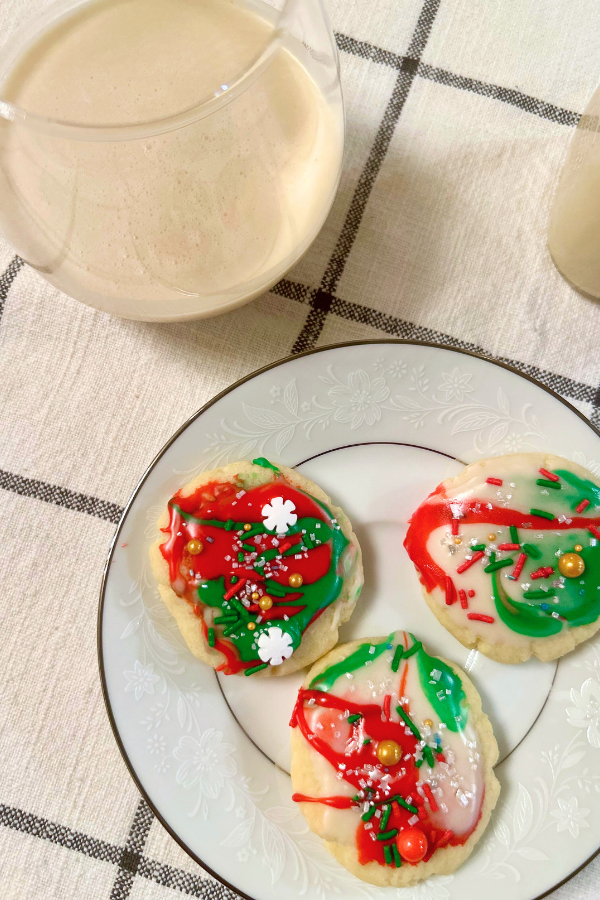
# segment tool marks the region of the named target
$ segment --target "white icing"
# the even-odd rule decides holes
[[[399,691],[404,665],[409,665],[405,693],[412,721],[416,724],[425,740],[433,747],[433,735],[440,734],[446,764],[436,760],[433,770],[424,762],[419,771],[419,784],[428,783],[438,804],[438,812],[432,813],[427,799],[424,804],[430,820],[440,831],[451,830],[457,837],[472,830],[479,815],[484,787],[484,778],[479,756],[479,740],[469,714],[465,730],[452,732],[440,721],[420,685],[416,654],[401,663],[397,673],[391,671],[393,648],[352,673],[352,679],[341,674],[328,693],[355,703],[383,704],[385,694],[391,694],[391,721],[401,721],[396,709],[400,701]],[[328,709],[316,705],[305,709],[306,720],[311,730],[320,737],[327,735],[327,742],[337,754],[351,752],[353,728],[347,722],[348,711]],[[353,845],[362,809],[339,810],[325,805],[320,835],[325,839]],[[309,753],[320,788],[319,796],[356,796],[357,789],[316,750],[310,747]],[[372,785],[383,791],[390,778],[383,766],[369,763],[355,770],[366,786]],[[398,642],[410,646],[412,642],[405,632],[396,632],[392,642],[394,649]],[[356,729],[359,743],[367,736],[362,720]],[[427,719],[434,723],[431,729],[424,724]],[[413,766],[412,757],[405,760]]]
[[[493,523],[466,525],[460,522],[458,535],[452,535],[449,524],[436,529],[428,536],[426,548],[434,562],[452,578],[456,590],[475,590],[475,597],[467,598],[468,609],[463,609],[459,601],[447,606],[444,588],[434,588],[432,595],[458,625],[469,628],[476,636],[494,643],[500,642],[517,647],[530,643],[532,637],[514,632],[499,619],[494,601],[490,574],[483,573],[491,551],[495,552],[497,561],[510,558],[517,562],[521,550],[498,551],[499,544],[512,543],[509,526],[497,526]],[[454,515],[458,515],[468,502],[479,500],[483,507],[494,506],[508,508],[526,516],[535,508],[554,513],[558,520],[567,524],[572,520],[563,513],[577,492],[563,481],[561,490],[549,490],[536,483],[546,459],[544,454],[519,454],[485,461],[468,467],[460,476],[444,483],[445,492]],[[535,542],[543,554],[537,559],[527,558],[518,580],[511,579],[514,565],[497,571],[499,582],[509,598],[524,603],[523,591],[553,587],[560,591],[564,582],[557,569],[557,557],[562,554],[553,552],[557,535],[570,545],[580,543],[585,546],[592,544],[589,531],[582,529],[563,531],[537,530],[518,527],[519,542]],[[473,555],[471,544],[486,543],[486,555],[460,575],[456,570]],[[554,573],[547,579],[530,579],[531,573],[545,566],[554,566]],[[566,460],[554,458],[555,467],[587,475]],[[496,620],[492,623],[468,620],[468,613],[479,613],[491,616]],[[502,486],[487,484],[489,476],[503,480]],[[547,601],[551,611],[558,598],[550,596]],[[448,501],[431,498],[434,503]],[[495,534],[495,540],[489,541],[490,534]],[[568,628],[567,622],[562,624],[563,631]],[[592,510],[589,506],[585,513],[591,514]],[[543,548],[545,539],[549,549]]]

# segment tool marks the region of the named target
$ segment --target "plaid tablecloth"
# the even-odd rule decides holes
[[[595,422],[600,423],[600,306],[575,294],[554,270],[545,246],[549,204],[574,126],[595,88],[600,66],[600,4],[593,0],[327,0],[340,52],[348,125],[347,153],[339,194],[322,234],[298,266],[266,296],[227,316],[183,325],[149,325],[111,319],[60,294],[0,244],[0,470],[1,504],[0,681],[0,896],[6,900],[169,900],[176,891],[212,900],[234,896],[205,875],[162,829],[132,783],[114,741],[101,697],[96,658],[96,610],[103,562],[120,512],[140,474],[174,429],[217,392],[254,369],[293,352],[342,340],[391,336],[420,338],[472,349],[509,362],[560,392]],[[555,900],[596,898],[600,891],[600,859],[552,895]]]

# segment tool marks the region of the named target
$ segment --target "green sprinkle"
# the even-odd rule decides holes
[[[556,594],[556,590],[552,588],[547,589],[549,590],[531,590],[523,592],[523,599],[542,599],[554,596]]]
[[[510,525],[510,530],[511,542],[515,543],[519,543],[518,530],[514,525]]]
[[[421,649],[422,645],[421,641],[416,641],[408,650],[404,651],[403,656],[404,660],[408,658]]]
[[[494,572],[504,567],[510,566],[514,564],[514,560],[511,558],[507,558],[498,561],[494,561],[484,568],[484,573],[489,573]]]
[[[225,530],[227,531],[231,531],[234,527],[235,523],[233,519],[228,519],[224,526]]]
[[[396,794],[391,800],[398,802],[398,804],[414,814],[418,814],[418,810],[415,806],[410,804],[403,798]],[[420,762],[422,763],[422,759]]]
[[[352,723],[356,722],[362,718],[361,714],[354,714],[349,716],[347,720],[349,724],[354,724]]]
[[[246,543],[242,543],[241,546],[246,550],[250,552],[254,552],[257,548],[253,545],[251,545]]]
[[[238,621],[229,626],[224,629],[223,633],[225,637],[228,637],[236,632],[241,626],[243,624]]]
[[[364,745],[362,746],[368,745],[371,741],[371,739],[369,738],[365,738],[362,743]]]
[[[421,740],[421,736],[418,728],[412,721],[408,715],[400,705],[396,707],[396,710],[401,717],[417,739],[417,740]]]
[[[397,672],[403,655],[404,649],[399,643],[396,647],[391,665],[392,672]]]
[[[415,761],[415,764],[417,768],[420,768],[423,764],[424,763],[424,759],[421,758],[421,759]]]
[[[536,480],[536,484],[543,487],[548,488],[559,490],[561,489],[561,484],[547,479],[540,478]]]
[[[231,584],[235,584],[238,582],[238,578],[236,575],[232,575],[230,580],[231,582]]]
[[[548,520],[553,520],[555,518],[553,514],[549,512],[535,508],[530,508],[530,514],[534,516],[542,517]]]
[[[493,550],[490,554],[489,559],[490,564],[494,563],[496,560],[496,554]]]
[[[391,865],[393,860],[391,846],[393,845],[385,844],[383,850],[384,848],[384,857],[386,865]]]
[[[543,555],[537,546],[529,543],[525,543],[522,545],[522,549],[531,559],[538,559]]]
[[[285,597],[287,592],[284,587],[277,582],[273,581],[269,579],[265,579],[265,587],[268,592],[269,593],[279,597]]]
[[[268,663],[264,663],[251,668],[246,669],[244,673],[247,676],[254,674],[268,667]]]
[[[265,468],[271,469],[276,472],[281,471],[274,464],[264,457],[259,457],[252,460],[253,464]]]
[[[385,832],[391,814],[392,808],[391,803],[383,807],[383,814],[380,821],[380,831]]]
[[[241,551],[239,551],[237,556],[238,562],[244,562],[245,556],[245,554]]]
[[[482,551],[486,549],[486,544],[484,543],[480,543],[478,544],[472,545],[470,549],[477,552]]]
[[[212,627],[208,629],[208,641],[209,647],[213,648],[215,644],[215,634],[214,627],[213,629]]]
[[[361,815],[361,819],[365,822],[367,822],[372,818],[376,811],[376,806],[371,806],[366,812]]]
[[[377,840],[381,841],[393,839],[398,833],[398,828],[394,828],[386,832],[379,832],[377,835]]]
[[[224,624],[237,623],[238,617],[234,615],[224,615],[214,619],[214,624]]]
[[[430,768],[434,768],[434,759],[432,749],[428,746],[423,747],[423,755],[427,762]]]
[[[396,868],[400,868],[402,864],[401,857],[397,847],[395,843],[391,845],[395,866]]]

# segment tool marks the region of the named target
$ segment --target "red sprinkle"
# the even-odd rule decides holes
[[[429,803],[431,809],[434,813],[438,811],[438,807],[430,787],[426,782],[422,786],[425,795]]]
[[[504,543],[498,545],[498,550],[507,550],[505,551],[520,550],[520,545],[515,543]]]
[[[468,597],[472,598],[473,597],[475,596],[475,592],[473,589],[469,589],[467,592]]]
[[[594,535],[594,537],[600,540],[600,531],[593,525],[589,525],[588,528],[590,532]]]
[[[446,761],[446,759],[443,753],[441,753],[437,755],[437,760],[440,762],[445,763]]]
[[[502,486],[503,482],[503,480],[498,478],[490,477],[486,479],[486,483],[492,485]]]
[[[224,600],[228,600],[236,594],[245,584],[247,580],[246,578],[242,578],[234,585],[224,594]]]
[[[492,623],[495,621],[494,617],[478,613],[468,613],[467,618],[470,620],[474,620],[488,623]]]
[[[385,694],[383,702],[383,711],[384,717],[389,721],[390,717],[391,695]]]
[[[420,820],[423,820],[427,818],[427,814],[423,806],[418,807],[418,816]]]
[[[458,567],[456,571],[459,574],[461,574],[468,569],[480,559],[485,555],[483,551],[478,551],[473,555],[471,559],[467,560]]]
[[[527,555],[525,553],[521,553],[518,558],[515,567],[513,571],[513,577],[516,581],[520,575],[527,559]]]
[[[446,584],[445,597],[446,605],[451,605],[455,602],[456,598],[454,595],[454,586],[452,580],[450,576],[446,576]]]
[[[458,535],[459,531],[459,520],[458,518],[454,518],[452,519],[451,528],[451,533],[454,535]]]
[[[583,499],[577,506],[575,509],[575,513],[580,513],[584,511],[590,505],[590,501],[587,499]]]
[[[278,549],[280,554],[281,554],[286,551],[292,546],[291,542],[287,541],[280,545]]]
[[[465,591],[461,589],[458,593],[459,593],[459,597],[462,610],[463,609],[467,609],[468,605],[467,596]]]
[[[542,567],[534,572],[530,576],[533,581],[540,578],[546,578],[550,576],[554,571],[553,567],[549,566],[547,567]]]
[[[545,478],[552,481],[557,482],[561,479],[556,475],[550,472],[544,468],[540,468],[539,473]]]
[[[438,848],[446,844],[452,839],[453,835],[453,831],[447,830],[449,831],[444,832],[436,843],[436,847]]]

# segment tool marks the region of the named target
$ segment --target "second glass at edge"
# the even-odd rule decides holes
[[[54,285],[76,299],[118,316],[153,321],[170,321],[214,315],[248,302],[275,284],[306,250],[321,228],[335,196],[342,165],[344,118],[335,42],[321,0],[285,0],[280,11],[261,0],[143,0],[99,0],[48,4],[38,0],[39,15],[0,49],[0,228],[22,258]],[[78,83],[72,71],[82,54],[98,46],[98,27],[108,43],[111,26],[127,36],[126,12],[135,38],[137,4],[144,9],[157,42],[103,75],[103,92],[94,109],[94,84]],[[127,66],[142,65],[145,53],[155,53],[148,65],[153,66],[158,47],[164,58],[155,70],[154,87],[132,96],[118,95],[119,79],[130,79]],[[73,77],[73,92],[56,89]],[[194,103],[182,103],[195,88]],[[207,34],[211,45],[198,46]]]

